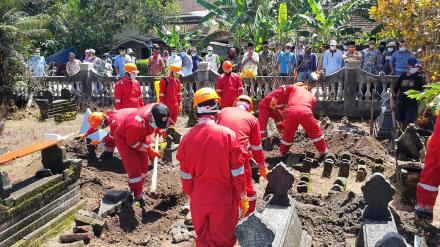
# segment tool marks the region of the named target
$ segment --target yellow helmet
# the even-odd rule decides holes
[[[197,90],[194,95],[194,108],[197,108],[199,104],[212,100],[215,100],[218,104],[220,100],[220,98],[217,93],[213,88],[202,88],[198,90]]]
[[[88,122],[91,126],[92,128],[97,129],[100,127],[104,120],[105,116],[105,114],[101,112],[93,112],[89,115],[88,120]]]
[[[252,99],[249,96],[245,95],[241,95],[234,101],[233,105],[236,106],[239,101],[244,101],[248,103],[249,105],[248,109],[247,110],[248,112],[252,112],[253,111],[253,107],[254,107]]]

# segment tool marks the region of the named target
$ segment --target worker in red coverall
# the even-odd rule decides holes
[[[440,183],[440,114],[438,114],[434,128],[432,136],[428,139],[427,148],[426,154],[424,162],[424,167],[421,173],[419,181],[416,192],[417,203],[415,211],[416,216],[420,219],[422,219],[432,223],[433,217],[433,211]]]
[[[157,130],[162,129],[166,129],[168,125],[169,113],[167,107],[160,103],[156,104],[150,104],[138,109],[127,116],[121,125],[115,130],[115,142],[122,159],[123,164],[128,176],[128,184],[130,189],[134,194],[135,200],[143,207],[145,204],[142,191],[148,168],[148,159],[152,160],[156,157],[160,157],[160,153],[156,153],[152,144],[151,135]]]
[[[259,117],[260,131],[262,138],[267,137],[267,127],[269,118],[273,119],[279,133],[282,134],[283,130],[284,118],[283,111],[287,106],[287,102],[290,95],[294,88],[294,85],[283,85],[278,88],[270,93],[260,102],[259,107]]]
[[[257,195],[252,182],[252,173],[250,164],[250,160],[253,155],[253,157],[258,166],[262,177],[267,178],[268,170],[264,162],[264,155],[261,140],[260,129],[258,121],[251,113],[253,110],[253,103],[251,98],[245,95],[241,95],[236,100],[234,104],[235,107],[229,107],[222,109],[218,119],[218,124],[228,127],[236,133],[238,140],[242,148],[246,151],[245,162],[246,188],[247,197],[249,201],[249,209],[246,216],[250,214],[255,210]],[[248,148],[252,151],[252,156],[249,151]]]
[[[135,64],[131,63],[128,63],[124,65],[125,71],[125,75],[123,78],[116,82],[115,87],[114,93],[115,109],[117,110],[125,108],[139,108],[144,106],[143,96],[139,81],[136,80],[137,75],[139,72]]]
[[[85,138],[90,135],[101,129],[109,127],[110,129],[106,136],[100,141],[104,144],[104,151],[101,156],[101,159],[109,158],[113,156],[113,154],[115,147],[114,136],[116,128],[124,121],[126,117],[138,109],[134,108],[126,108],[119,110],[113,110],[102,113],[103,112],[94,112],[89,115],[88,120],[90,127],[85,133],[80,135],[80,138]],[[96,141],[91,143],[91,144],[95,145],[99,144],[99,141]]]
[[[160,81],[160,85],[159,98],[161,103],[165,104],[168,108],[170,112],[170,124],[175,125],[179,111],[182,111],[181,96],[181,86],[180,82],[179,77],[182,73],[181,70],[181,66],[174,64],[170,66],[170,74],[168,77],[164,78]]]
[[[246,196],[245,183],[244,153],[234,132],[226,127],[216,124],[215,119],[220,107],[219,97],[213,88],[201,88],[194,94],[194,105],[198,119],[198,124],[189,131],[181,140],[176,158],[180,163],[180,170],[183,189],[189,200],[192,219],[196,234],[196,247],[233,247],[236,241],[235,230],[239,217],[239,206],[242,210],[242,215],[246,214],[249,208],[249,203]]]
[[[238,74],[232,72],[233,66],[231,62],[228,60],[223,63],[222,67],[224,72],[224,74],[219,75],[216,82],[216,91],[221,98],[221,108],[232,107],[234,102],[238,96],[244,94],[244,89],[243,84]]]
[[[314,118],[312,110],[316,102],[316,99],[310,91],[308,91],[306,87],[300,86],[293,86],[293,89],[287,101],[287,108],[284,113],[285,119],[284,132],[281,140],[280,141],[280,150],[282,158],[286,156],[292,144],[299,125],[301,125],[309,138],[311,138],[315,147],[321,156],[320,159],[326,156],[329,152],[324,137],[324,135],[315,118]]]

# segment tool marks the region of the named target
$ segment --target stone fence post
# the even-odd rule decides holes
[[[84,103],[90,102],[92,99],[92,72],[93,64],[91,63],[81,63],[80,65],[80,69],[79,74],[82,88],[81,97],[81,102]]]
[[[357,85],[358,85],[357,78],[357,70],[358,70],[360,66],[360,62],[356,61],[347,61],[346,63],[345,61],[344,74],[345,72],[344,79],[344,105],[343,110],[344,108],[344,115],[346,115],[350,116],[355,115],[356,108],[356,104],[357,100],[356,101]]]

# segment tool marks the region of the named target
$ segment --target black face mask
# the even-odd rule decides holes
[[[385,47],[383,46],[379,46],[379,49],[382,53],[385,49]]]

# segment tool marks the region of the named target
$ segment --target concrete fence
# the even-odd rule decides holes
[[[391,91],[398,80],[398,76],[374,75],[360,69],[360,64],[356,62],[347,62],[345,67],[335,73],[322,77],[314,86],[312,91],[317,98],[316,113],[335,117],[344,116],[359,118],[368,118],[372,111],[376,116],[380,109],[380,102],[384,94]],[[96,73],[92,64],[82,63],[78,73],[72,76],[47,76],[42,81],[42,88],[52,93],[54,97],[61,97],[61,90],[66,88],[79,96],[79,102],[84,104],[92,102],[100,104],[109,105],[113,104],[114,85],[117,80],[116,76],[105,77]],[[205,61],[199,64],[199,69],[193,74],[180,79],[184,87],[182,98],[185,109],[190,109],[194,91],[202,87],[214,87],[218,73],[208,69],[208,65]],[[293,83],[293,77],[281,76],[260,76],[250,79],[245,77],[244,81],[246,93],[258,101],[270,92],[283,84]],[[162,79],[160,77],[150,76],[138,76],[145,102],[156,102],[154,87],[154,81]],[[37,97],[42,96],[41,92]]]

